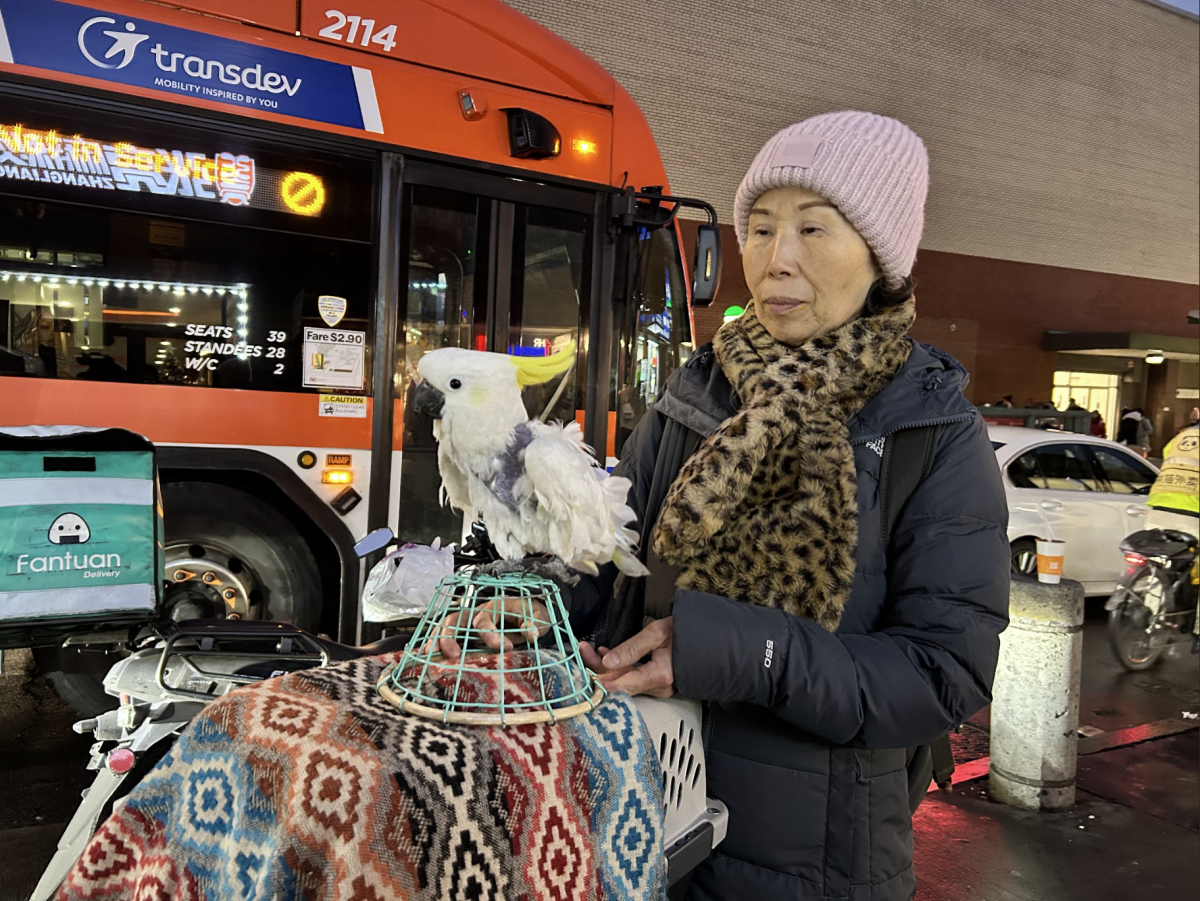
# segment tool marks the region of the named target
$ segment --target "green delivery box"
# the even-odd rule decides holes
[[[140,436],[118,429],[90,430],[73,427],[0,428],[0,647],[34,643],[84,628],[93,629],[153,619],[161,599],[162,531],[153,444]]]

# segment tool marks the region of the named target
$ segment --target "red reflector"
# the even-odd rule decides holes
[[[122,774],[126,773],[133,767],[136,760],[136,755],[130,750],[126,748],[119,748],[109,753],[106,760],[106,765],[109,770],[115,774]]]
[[[1140,554],[1131,552],[1124,555],[1126,562],[1132,566],[1140,567],[1146,565],[1146,557]]]

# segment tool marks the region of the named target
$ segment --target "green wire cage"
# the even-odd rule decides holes
[[[401,659],[384,669],[377,684],[380,695],[403,711],[448,723],[507,726],[559,721],[593,710],[603,699],[606,692],[583,662],[558,587],[550,580],[522,572],[489,575],[467,570],[445,577],[438,586]],[[461,652],[455,661],[443,654],[442,641],[451,640]]]

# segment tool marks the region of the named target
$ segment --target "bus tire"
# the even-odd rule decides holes
[[[206,482],[185,481],[163,484],[165,545],[194,544],[235,549],[239,558],[254,572],[262,593],[263,612],[258,618],[289,622],[306,630],[318,631],[321,618],[322,596],[320,572],[311,550],[298,529],[278,510],[242,489]]]
[[[213,483],[189,481],[162,484],[165,545],[187,544],[235,548],[238,556],[255,574],[262,591],[263,618],[289,622],[313,632],[320,630],[322,595],[320,573],[313,554],[298,530],[277,509],[240,489]],[[81,716],[90,717],[115,707],[118,700],[104,693],[102,679],[117,657],[100,651],[82,651],[50,647],[34,649],[36,662],[63,700]]]

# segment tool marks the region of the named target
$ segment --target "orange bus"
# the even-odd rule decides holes
[[[553,34],[496,0],[0,0],[0,425],[61,424],[127,427],[158,444],[165,513],[168,609],[175,618],[219,615],[284,619],[352,641],[359,636],[357,536],[389,524],[403,540],[458,539],[462,523],[438,503],[436,461],[429,423],[405,412],[414,363],[429,348],[448,345],[538,355],[575,340],[580,358],[568,378],[527,395],[531,414],[582,420],[588,442],[611,456],[690,345],[691,277],[685,279],[673,198],[659,199],[667,179],[641,111],[605,70]],[[695,295],[710,297],[716,274],[710,246]]]

